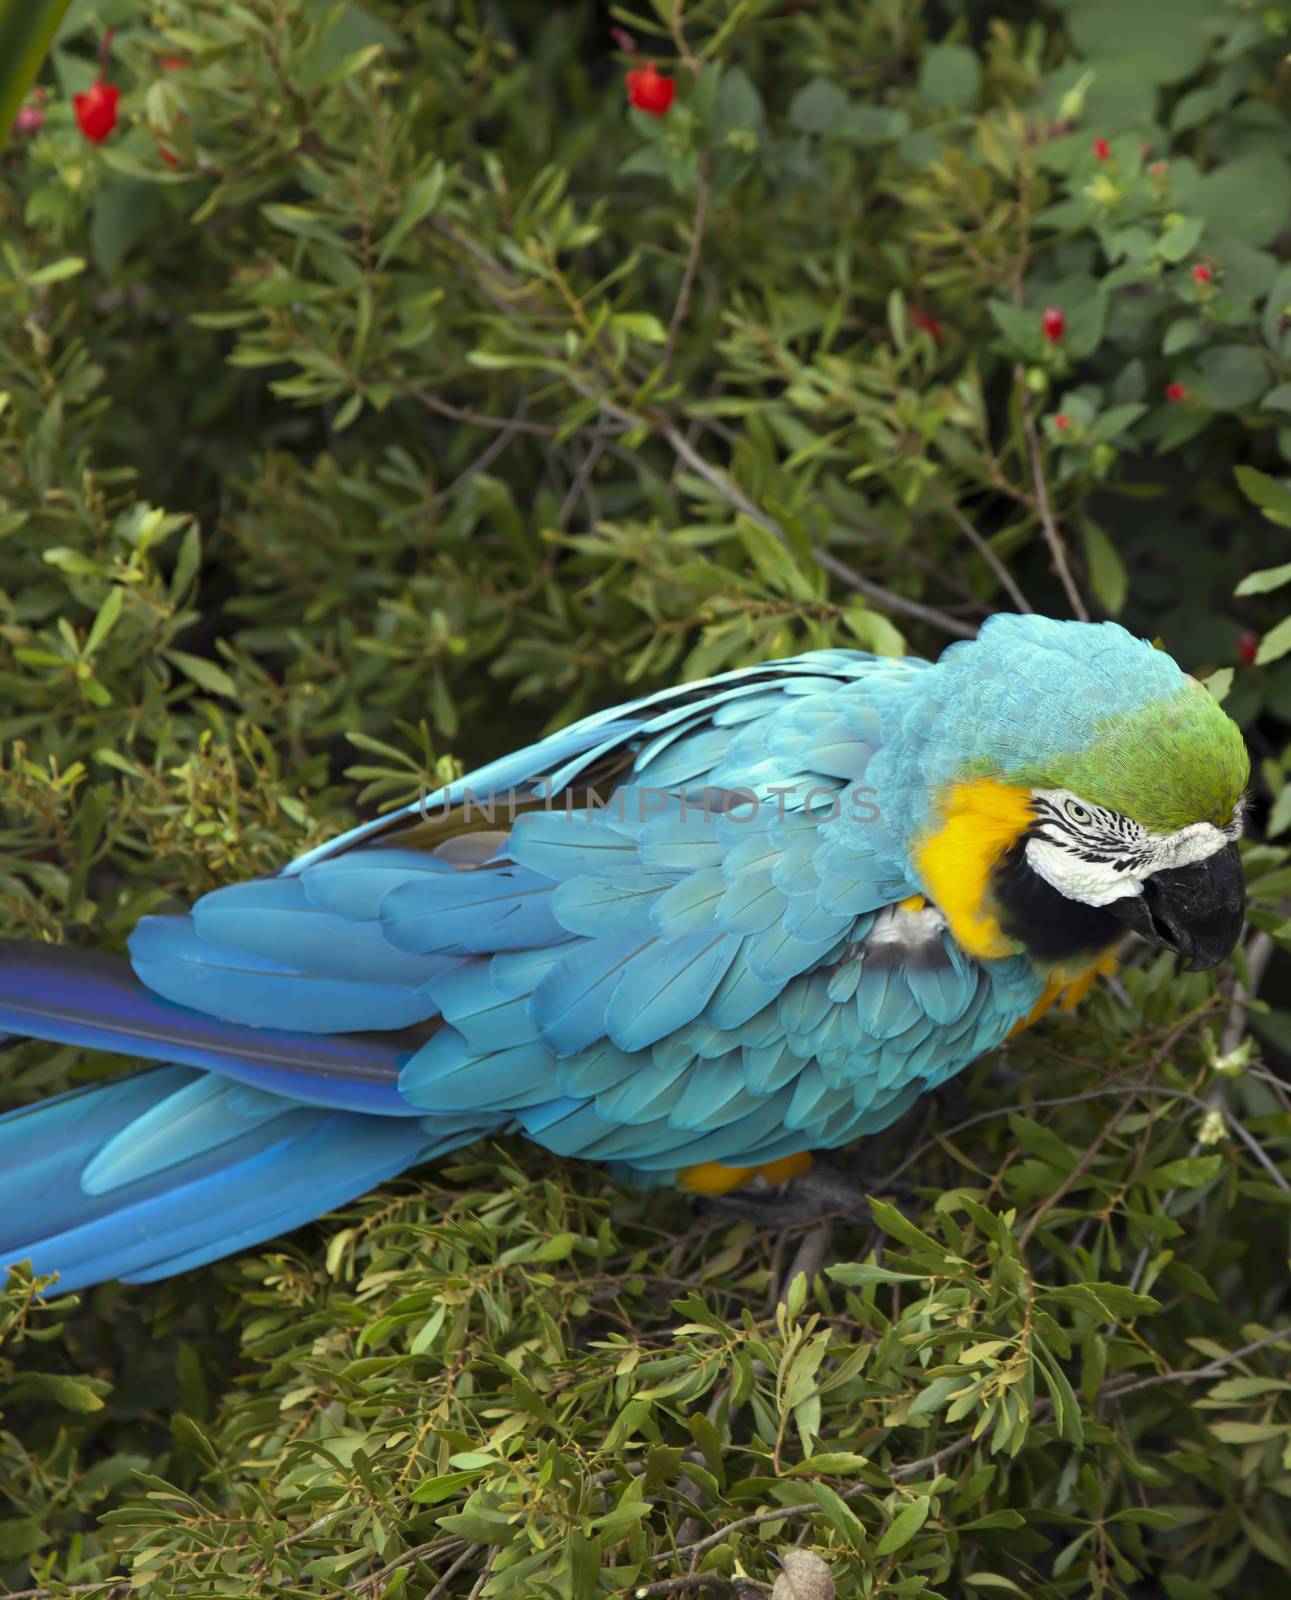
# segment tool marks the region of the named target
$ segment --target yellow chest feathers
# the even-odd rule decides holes
[[[926,891],[945,917],[955,939],[967,953],[980,959],[998,959],[1017,953],[1019,945],[1005,934],[999,923],[989,895],[991,872],[1027,829],[1034,815],[1029,791],[987,779],[958,782],[943,797],[935,824],[916,845],[915,859]]]

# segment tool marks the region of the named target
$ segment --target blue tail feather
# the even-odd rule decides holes
[[[65,948],[0,940],[0,1032],[211,1070],[300,1101],[327,1107],[403,1117],[419,1115],[397,1091],[400,1068],[426,1040],[424,1030],[331,1036],[230,1024],[164,1000],[144,986],[123,959]]]
[[[207,1074],[165,1065],[57,1097],[0,1118],[0,1267],[28,1259],[36,1272],[58,1272],[60,1289],[77,1289],[109,1278],[150,1282],[277,1236],[347,1202],[412,1166],[475,1139],[495,1122],[488,1115],[394,1120],[284,1101],[279,1114],[237,1118],[218,1093],[206,1095]],[[184,1114],[176,1146],[159,1149],[156,1138],[156,1117],[166,1115],[168,1101]]]

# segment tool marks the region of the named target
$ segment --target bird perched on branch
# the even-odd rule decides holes
[[[1178,952],[1192,971],[1221,961],[1239,938],[1245,905],[1237,841],[1250,762],[1238,731],[1210,694],[1162,652],[1117,627],[1000,614],[933,663],[828,649],[682,686],[592,716],[294,861],[276,875],[215,890],[184,915],[146,917],[131,936],[129,961],[61,947],[9,944],[0,948],[0,1030],[149,1059],[157,1064],[0,1118],[0,1264],[26,1258],[70,1289],[105,1279],[156,1280],[274,1237],[412,1166],[483,1136],[516,1130],[556,1153],[608,1163],[631,1181],[718,1192],[758,1175],[788,1180],[820,1152],[875,1132],[1054,1001],[1082,993],[1127,928]]]

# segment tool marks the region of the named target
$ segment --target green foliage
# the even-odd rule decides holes
[[[665,117],[629,109],[606,12],[586,2],[73,0],[46,66],[43,129],[11,140],[0,176],[0,916],[5,934],[119,946],[141,913],[276,866],[360,816],[633,691],[827,643],[932,654],[997,608],[1114,616],[1171,649],[1240,722],[1254,756],[1251,941],[1223,985],[1135,953],[1117,983],[981,1063],[859,1154],[877,1197],[865,1221],[777,1238],[511,1145],[470,1150],[284,1242],[169,1285],[42,1300],[19,1271],[0,1300],[0,1583],[45,1595],[570,1597],[646,1592],[766,1593],[785,1547],[805,1541],[827,1559],[839,1596],[1276,1596],[1291,1570],[1291,1309],[1287,1289],[1291,1011],[1249,997],[1269,958],[1268,995],[1285,980],[1291,885],[1291,491],[1290,4],[1197,0],[961,5],[674,0],[616,19],[679,85]],[[119,1068],[120,1062],[25,1044],[5,1051],[5,1100],[15,1105]],[[81,139],[69,100],[93,81],[106,29],[122,119],[100,146]]]

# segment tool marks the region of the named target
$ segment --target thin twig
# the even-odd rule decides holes
[[[1079,621],[1089,621],[1089,614],[1070,571],[1063,539],[1053,516],[1043,464],[1042,448],[1032,412],[1030,394],[1027,390],[1022,403],[1022,421],[1031,462],[1037,509],[1043,534],[1051,553],[1055,569],[1062,584],[1072,611]],[[1020,367],[1016,372],[1018,382],[1025,381]]]
[[[864,577],[827,551],[814,550],[814,558],[821,567],[877,603],[879,607],[911,616],[955,637],[973,638],[977,630],[959,622],[944,612],[892,592]],[[738,487],[722,470],[705,459],[673,423],[660,420],[660,430],[677,455],[695,472],[726,498],[729,503],[783,542],[788,542],[783,528]],[[616,408],[610,414],[631,417],[631,413],[622,412]]]
[[[1251,979],[1249,990],[1239,981],[1234,985],[1230,1009],[1221,1038],[1220,1053],[1226,1056],[1238,1047],[1244,1032],[1248,1005],[1257,990],[1274,950],[1273,938],[1267,932],[1259,931],[1252,936],[1244,952]]]
[[[1018,1241],[1019,1251],[1024,1250],[1043,1218],[1071,1189],[1075,1184],[1091,1167],[1105,1141],[1129,1112],[1134,1102],[1128,1097],[1100,1130],[1071,1171],[1055,1191],[1047,1197],[1031,1218]]]
[[[32,1588],[20,1591],[6,1591],[0,1596],[0,1600],[54,1600],[54,1596],[71,1596],[102,1591],[105,1584],[112,1586],[100,1596],[100,1600],[115,1600],[115,1597],[129,1594],[133,1581],[128,1578],[108,1578],[100,1581],[70,1585],[55,1591],[45,1588]]]
[[[648,1584],[634,1587],[631,1592],[639,1600],[644,1600],[648,1597],[697,1591],[708,1589],[727,1595],[735,1593],[733,1585],[725,1576],[710,1572],[694,1572],[679,1576],[655,1581]]]
[[[480,1546],[468,1544],[453,1562],[427,1596],[427,1600],[435,1600],[447,1591],[449,1582],[473,1555]]]
[[[936,496],[943,509],[962,531],[985,561],[1020,612],[1031,613],[1033,609],[1005,565],[988,542],[958,505],[934,482],[933,487]]]
[[[586,497],[588,501],[588,529],[594,529],[598,521],[599,502],[592,503],[595,499],[590,489],[591,476],[606,448],[604,440],[595,439],[588,449],[571,481],[569,489],[558,513],[557,526],[562,530],[567,528],[571,516],[580,499]]]
[[[1200,1368],[1182,1371],[1171,1370],[1119,1385],[1113,1384],[1100,1391],[1098,1399],[1119,1399],[1130,1393],[1175,1382],[1188,1383],[1207,1380],[1239,1361],[1276,1342],[1291,1339],[1291,1326],[1287,1326],[1262,1337],[1223,1357],[1216,1358]]]
[[[442,1534],[436,1539],[409,1549],[357,1583],[354,1592],[378,1594],[386,1579],[398,1571],[436,1553],[445,1554],[459,1541],[453,1538],[446,1539]],[[450,1574],[458,1569],[464,1560],[482,1547],[469,1541],[462,1541],[465,1547],[450,1569]]]
[[[503,430],[499,430],[480,455],[458,474],[435,498],[440,502],[446,502],[452,499],[456,492],[480,473],[486,471],[499,456],[507,449],[522,430],[513,426]],[[523,421],[522,414],[527,407],[527,400],[522,400],[520,410],[513,422]]]
[[[699,263],[707,219],[711,154],[707,148],[700,152],[697,164],[697,188],[696,205],[692,225],[690,246],[678,296],[669,325],[662,364],[665,376],[670,369],[677,339],[685,320]]]
[[[778,1299],[783,1302],[787,1297],[790,1288],[800,1273],[804,1274],[809,1288],[820,1267],[830,1240],[830,1227],[824,1222],[815,1224],[803,1237],[792,1262],[782,1280]]]
[[[526,433],[545,438],[554,438],[559,431],[556,427],[519,417],[499,418],[462,408],[445,401],[436,394],[406,380],[394,379],[401,389],[423,406],[453,420],[474,426],[501,431],[507,434]]]

